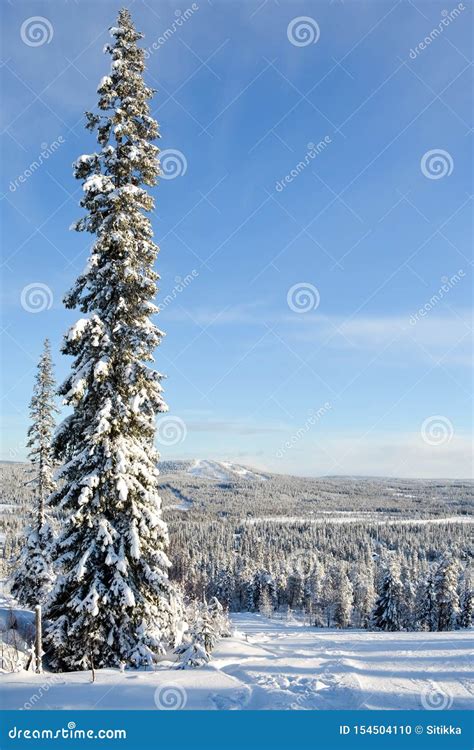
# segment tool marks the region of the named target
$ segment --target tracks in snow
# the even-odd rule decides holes
[[[233,704],[225,707],[258,709],[270,706],[275,709],[333,709],[342,707],[355,709],[361,707],[361,695],[360,680],[345,667],[343,653],[332,644],[309,633],[282,632],[278,631],[249,635],[246,640],[242,637],[241,643],[253,652],[250,658],[224,663],[218,668],[245,685],[248,691],[245,695],[241,692],[232,697]]]

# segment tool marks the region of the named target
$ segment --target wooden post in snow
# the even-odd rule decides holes
[[[41,605],[37,604],[35,608],[36,629],[35,650],[35,671],[38,675],[42,673],[42,656],[43,652],[42,647],[42,620]]]

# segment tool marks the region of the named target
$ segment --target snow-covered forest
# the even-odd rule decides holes
[[[133,704],[143,708],[141,680],[176,671],[193,708],[321,708],[397,707],[396,695],[373,701],[372,693],[387,691],[372,674],[365,685],[357,673],[369,674],[371,660],[379,660],[387,672],[412,649],[420,651],[430,642],[447,659],[444,678],[454,693],[457,673],[466,673],[467,630],[471,628],[474,609],[472,534],[474,485],[468,480],[414,480],[332,476],[313,479],[274,473],[204,457],[182,461],[160,456],[156,446],[156,421],[167,409],[158,352],[164,333],[155,323],[159,308],[157,257],[151,218],[155,205],[151,190],[159,183],[159,126],[152,113],[153,88],[146,83],[144,53],[129,10],[121,9],[104,52],[110,56],[110,71],[99,81],[97,109],[86,113],[86,129],[96,136],[96,151],[77,157],[73,170],[83,192],[74,230],[92,235],[88,263],[64,298],[64,304],[77,318],[64,335],[61,352],[71,368],[62,383],[57,384],[50,343],[46,338],[32,385],[27,442],[28,461],[0,464],[1,672],[10,674],[13,707],[18,708],[44,668],[49,675],[68,674],[65,693],[53,705],[90,707],[83,674],[113,690],[132,670],[139,680]],[[409,706],[414,679],[408,664],[400,683],[400,694]],[[457,696],[464,703],[469,691],[461,681]],[[282,658],[275,675],[267,664]],[[293,675],[293,658],[303,670]],[[424,680],[423,689],[430,701],[430,687]],[[319,675],[303,676],[317,668]]]
[[[174,549],[170,574],[190,599],[217,598],[227,610],[266,613],[301,613],[306,622],[317,627],[358,628],[396,630],[448,630],[470,626],[473,608],[472,583],[472,518],[468,513],[474,487],[468,482],[435,482],[334,478],[310,480],[251,472],[248,478],[240,478],[221,465],[211,462],[188,462],[162,463],[159,487]],[[4,573],[20,549],[22,520],[15,508],[20,497],[19,513],[27,513],[28,495],[24,488],[27,467],[4,463],[1,471],[5,504],[1,522],[5,540],[3,554]],[[384,618],[385,610],[392,610],[391,618]]]
[[[186,647],[189,670],[177,670],[179,655],[163,657],[155,672],[139,672],[132,691],[126,686],[127,673],[102,669],[91,693],[89,672],[44,676],[21,671],[10,676],[1,697],[7,707],[45,708],[49,706],[92,708],[98,699],[103,708],[160,708],[162,700],[178,708],[220,709],[447,708],[468,708],[471,698],[469,693],[471,597],[472,519],[467,512],[473,488],[469,483],[333,478],[306,480],[251,471],[242,476],[240,468],[208,461],[161,463],[160,488],[174,553],[170,576],[180,587],[188,604],[216,598],[231,610],[231,631],[222,629],[218,638],[206,612],[194,610],[195,632],[212,647],[210,666],[203,646],[195,640]],[[21,548],[24,519],[31,510],[32,494],[27,465],[1,464],[0,478],[2,488],[1,527],[3,576],[7,574]],[[32,613],[26,621],[5,599],[2,610],[2,641],[16,644],[17,650],[2,648],[6,673],[13,669],[12,654],[26,654],[34,636]],[[402,510],[397,506],[405,494],[407,506]]]

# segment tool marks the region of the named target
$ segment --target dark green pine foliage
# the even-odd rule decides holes
[[[42,604],[54,581],[51,564],[52,531],[47,512],[47,498],[55,488],[53,476],[52,439],[55,422],[55,414],[58,410],[55,404],[55,385],[49,340],[45,339],[44,348],[38,364],[33,394],[30,404],[31,425],[28,431],[28,440],[27,445],[32,466],[31,472],[33,476],[31,483],[34,487],[34,500],[31,521],[25,532],[25,541],[11,583],[11,593],[24,606],[32,608],[38,604]]]
[[[436,596],[435,581],[433,572],[429,571],[426,581],[422,582],[419,600],[419,613],[418,620],[422,629],[432,632],[437,630],[438,618],[438,608]]]
[[[78,320],[66,336],[62,352],[75,357],[71,373],[59,390],[72,410],[55,435],[54,449],[63,465],[60,474],[62,485],[50,500],[65,520],[57,548],[58,580],[51,598],[48,614],[47,645],[53,669],[66,670],[148,664],[180,640],[182,604],[168,578],[168,530],[162,519],[158,488],[157,452],[154,446],[156,412],[167,411],[162,395],[161,376],[146,363],[153,362],[153,352],[163,335],[150,319],[159,310],[155,304],[157,274],[152,270],[158,251],[147,214],[155,206],[152,198],[141,185],[155,186],[159,171],[157,147],[150,142],[158,137],[158,125],[150,115],[149,102],[155,92],[143,82],[144,52],[136,45],[142,35],[135,30],[128,10],[120,10],[117,25],[110,30],[114,42],[105,48],[112,58],[111,73],[103,78],[98,87],[100,114],[87,113],[87,128],[97,132],[98,152],[80,157],[75,164],[75,176],[83,181],[84,197],[81,204],[88,212],[73,228],[96,235],[87,266],[65,299],[66,308],[78,308],[88,316]]]
[[[437,568],[435,576],[435,587],[437,603],[438,619],[438,625],[437,629],[440,631],[449,631],[455,628],[459,611],[458,578],[458,562],[446,554]]]
[[[372,616],[373,625],[376,629],[395,632],[402,630],[402,615],[401,617],[403,589],[400,577],[400,570],[398,561],[391,561],[387,566],[383,574],[380,585]]]
[[[461,607],[459,617],[459,627],[464,628],[470,628],[472,624],[474,611],[474,593],[472,588],[472,584],[469,578],[466,578],[461,599]]]

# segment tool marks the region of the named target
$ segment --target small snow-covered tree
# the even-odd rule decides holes
[[[322,627],[324,624],[323,609],[323,593],[325,573],[323,565],[318,561],[316,561],[309,579],[310,594],[311,600],[311,620],[313,625],[317,627]]]
[[[38,604],[42,604],[54,580],[51,563],[52,530],[47,513],[47,498],[56,486],[53,479],[52,436],[55,423],[55,415],[58,411],[54,399],[55,385],[49,340],[45,339],[44,348],[38,364],[33,394],[30,404],[30,415],[32,423],[28,431],[28,440],[27,445],[32,466],[34,497],[31,522],[25,532],[25,542],[12,578],[11,591],[21,604],[31,608]]]
[[[376,596],[374,584],[374,575],[373,566],[371,565],[363,569],[353,573],[354,581],[353,585],[354,589],[354,607],[357,617],[356,621],[360,627],[367,628],[369,627]]]
[[[459,611],[459,597],[457,589],[458,583],[458,567],[455,561],[446,555],[439,565],[435,575],[435,584],[436,596],[438,607],[438,631],[444,631],[451,630],[455,628]]]
[[[372,616],[372,623],[376,629],[388,631],[398,631],[402,629],[401,614],[403,599],[403,590],[400,578],[400,569],[397,561],[391,560],[387,566],[381,578],[379,589]]]
[[[217,573],[215,585],[215,595],[227,610],[230,610],[232,599],[232,592],[233,588],[231,575],[228,569],[222,567]]]
[[[324,620],[327,627],[330,627],[334,612],[334,607],[336,599],[337,581],[337,568],[333,565],[326,568],[322,586],[321,599],[320,598],[321,610],[324,614]]]
[[[334,621],[337,627],[342,628],[346,628],[350,626],[351,620],[353,596],[353,588],[345,570],[342,565],[337,573],[335,591],[336,596],[334,612]]]
[[[58,546],[57,564],[60,572],[48,609],[50,623],[46,636],[53,668],[69,670],[96,667],[149,664],[180,638],[181,602],[168,578],[168,531],[162,517],[158,486],[157,454],[154,443],[156,413],[165,411],[160,374],[148,366],[163,335],[150,318],[159,311],[155,303],[157,274],[152,270],[158,250],[152,239],[152,226],[146,214],[154,209],[153,199],[141,185],[155,186],[159,172],[157,147],[151,142],[159,135],[156,121],[151,117],[149,102],[154,92],[143,82],[144,51],[136,45],[142,35],[135,30],[129,11],[122,9],[110,33],[114,41],[104,49],[112,58],[111,71],[98,85],[100,115],[87,113],[87,128],[97,132],[98,152],[80,157],[75,164],[75,176],[83,181],[84,198],[81,203],[88,213],[73,228],[96,235],[87,266],[65,298],[66,308],[78,308],[88,316],[77,321],[64,340],[63,353],[74,356],[73,370],[59,390],[73,410],[57,431],[54,443],[56,456],[64,463],[59,474],[63,483],[50,501],[66,517]]]
[[[214,597],[209,604],[205,601],[201,604],[192,603],[190,607],[190,624],[183,642],[177,649],[181,669],[198,667],[210,661],[211,654],[220,639],[231,635],[230,622],[220,602]]]
[[[265,569],[258,569],[254,574],[252,586],[252,596],[253,600],[252,605],[252,610],[259,611],[261,599],[264,591],[266,590],[272,603],[276,599],[275,584],[272,574]]]
[[[416,614],[413,607],[416,597],[416,575],[413,569],[409,568],[405,565],[403,565],[401,571],[402,596],[401,620],[403,628],[410,630],[416,629]]]
[[[260,613],[265,617],[271,618],[273,610],[271,598],[270,593],[267,587],[261,589],[258,605],[258,609]]]
[[[468,575],[466,575],[461,597],[459,618],[458,621],[459,627],[464,628],[470,628],[472,624],[474,611],[474,594],[471,581]]]
[[[415,618],[420,627],[424,630],[432,632],[437,630],[438,620],[438,609],[435,586],[434,574],[430,571],[425,581],[420,584],[416,601],[416,607]]]
[[[287,598],[289,606],[293,609],[299,609],[303,606],[304,588],[305,580],[298,572],[294,572],[289,575],[287,583]]]

